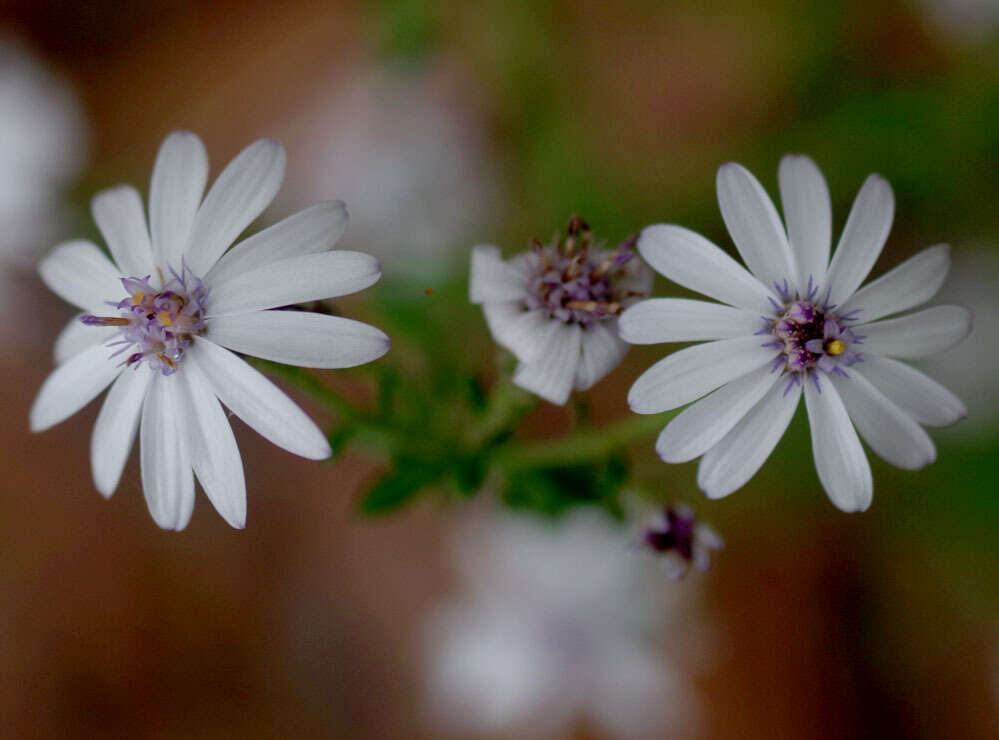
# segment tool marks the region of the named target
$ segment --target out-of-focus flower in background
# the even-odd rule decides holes
[[[0,301],[5,304],[14,288],[13,276],[31,274],[35,258],[57,234],[66,214],[62,196],[82,168],[87,154],[87,127],[80,104],[68,83],[36,57],[22,41],[0,30]],[[5,330],[19,323],[5,318],[0,325]]]
[[[710,566],[710,552],[723,549],[725,543],[720,536],[710,525],[698,520],[693,510],[685,504],[673,504],[660,509],[642,530],[641,540],[644,547],[662,561],[671,577],[678,580],[684,577],[692,565],[703,572]]]
[[[688,736],[698,726],[698,700],[674,656],[662,649],[665,636],[674,645],[682,643],[691,614],[691,583],[678,586],[630,548],[626,538],[599,513],[579,510],[556,524],[509,516],[472,520],[457,540],[454,555],[464,589],[452,602],[442,604],[427,622],[427,713],[436,729],[453,736],[482,735],[539,738],[562,737],[585,726],[605,737],[638,740]]]
[[[951,36],[968,43],[979,44],[986,42],[999,26],[999,4],[994,0],[919,0],[929,21]]]
[[[884,320],[931,300],[943,283],[951,261],[946,245],[932,246],[861,288],[884,246],[894,218],[895,199],[889,183],[878,175],[869,175],[855,200],[831,260],[831,202],[823,174],[809,157],[788,154],[780,161],[779,180],[786,228],[760,181],[739,164],[727,163],[718,170],[717,191],[723,219],[748,271],[702,236],[671,223],[647,227],[638,241],[641,254],[661,275],[728,305],[681,299],[654,299],[636,304],[621,316],[621,336],[635,343],[703,341],[661,359],[636,380],[627,397],[633,411],[649,414],[675,409],[705,396],[675,417],[657,439],[656,450],[665,461],[678,464],[701,456],[697,484],[712,498],[724,497],[744,485],[762,466],[786,430],[803,394],[809,419],[814,460],[819,479],[833,503],[843,511],[865,511],[871,504],[873,489],[871,468],[857,434],[884,460],[904,470],[920,469],[936,459],[935,445],[921,426],[947,426],[968,413],[960,399],[933,379],[896,359],[918,359],[946,351],[967,337],[971,329],[971,313],[963,306],[943,305]]]
[[[995,368],[999,366],[999,255],[994,248],[956,250],[950,276],[939,296],[942,300],[966,305],[974,314],[974,324],[969,339],[943,355],[927,359],[917,363],[920,368],[937,378],[963,398],[974,400],[963,423],[945,431],[948,436],[960,437],[967,440],[994,433],[999,427],[999,386],[996,382]]]
[[[382,261],[387,279],[437,280],[457,269],[467,253],[467,243],[489,225],[500,223],[507,208],[497,178],[500,170],[489,147],[487,128],[482,116],[470,102],[457,75],[443,63],[407,67],[386,66],[352,76],[350,83],[343,87],[341,76],[330,73],[327,86],[316,90],[310,99],[314,102],[288,123],[291,146],[298,140],[309,155],[287,196],[307,200],[324,199],[333,194],[347,201],[351,215],[350,246],[374,253]]]

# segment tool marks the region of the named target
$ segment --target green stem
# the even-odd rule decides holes
[[[601,427],[590,427],[573,433],[560,439],[510,443],[499,449],[493,457],[493,462],[508,472],[532,468],[576,465],[599,461],[631,443],[660,431],[677,412],[673,411],[662,414],[652,415],[635,415]]]
[[[489,395],[485,414],[463,434],[465,445],[470,449],[478,449],[496,435],[511,425],[536,405],[535,397],[514,385],[508,377],[504,377],[494,386]]]

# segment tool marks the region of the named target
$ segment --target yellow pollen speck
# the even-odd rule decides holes
[[[172,325],[172,321],[168,312],[162,311],[157,314],[157,318],[158,322],[162,325]]]
[[[845,350],[845,345],[842,341],[837,339],[829,342],[826,348],[827,353],[831,355],[838,355],[842,354]]]
[[[133,305],[137,305],[141,304],[146,294],[145,292],[138,292],[133,295]]]

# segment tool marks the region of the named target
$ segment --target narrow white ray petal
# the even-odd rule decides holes
[[[628,394],[628,402],[633,412],[645,414],[660,413],[689,403],[719,387],[773,361],[776,356],[775,349],[762,347],[760,337],[743,337],[699,344],[671,354],[647,369],[633,384]]]
[[[621,361],[629,349],[628,344],[620,339],[615,331],[613,321],[602,321],[582,330],[581,343],[581,356],[574,381],[574,389],[579,390],[587,390],[613,370]]]
[[[546,349],[545,344],[549,334],[560,322],[549,317],[546,310],[540,309],[525,312],[522,300],[521,301],[493,302],[483,304],[483,310],[486,321],[491,333],[497,342],[511,351],[522,362],[530,362]]]
[[[119,300],[126,294],[121,282],[121,274],[95,244],[85,240],[74,240],[57,245],[39,264],[39,273],[44,283],[54,292],[68,302],[86,311],[97,314],[106,314],[110,309],[106,302]]]
[[[162,269],[172,268],[178,270],[190,236],[192,227],[207,181],[209,166],[207,154],[199,137],[191,132],[176,131],[168,135],[161,146],[152,173],[149,198],[149,226],[155,265]]]
[[[932,426],[947,426],[967,416],[966,406],[953,392],[915,368],[892,359],[875,355],[867,355],[862,366],[864,376],[894,404],[910,415],[921,424]]]
[[[518,365],[513,376],[513,383],[557,405],[564,405],[569,397],[580,358],[581,329],[578,325],[558,323],[545,352],[530,363],[523,362]]]
[[[149,511],[157,525],[164,529],[182,530],[189,521],[194,501],[194,482],[191,458],[191,436],[193,432],[189,421],[186,403],[182,394],[186,392],[183,379],[176,374],[169,376],[154,373],[143,403],[140,426],[140,457],[143,492]]]
[[[749,270],[768,288],[786,283],[793,292],[798,274],[793,254],[783,225],[771,199],[754,175],[738,163],[730,162],[719,167],[716,182],[720,209],[728,231]]]
[[[469,285],[469,298],[472,303],[481,303],[498,301],[523,300],[528,286],[525,271],[503,261],[500,251],[497,247],[489,245],[478,245],[472,251]]]
[[[643,258],[653,269],[677,284],[730,305],[758,313],[771,314],[774,309],[770,302],[774,297],[769,289],[717,246],[700,235],[685,228],[670,224],[658,224],[644,228],[638,240],[638,250]]]
[[[87,326],[80,321],[81,314],[76,314],[67,324],[56,338],[53,349],[55,364],[61,364],[85,349],[94,345],[103,343],[119,332],[119,327]]]
[[[296,455],[315,460],[327,458],[333,453],[325,436],[311,419],[281,390],[267,378],[231,352],[207,340],[198,338],[189,350],[186,360],[198,365],[203,375],[220,401],[245,423],[274,444]]]
[[[825,285],[821,290],[820,297],[824,300],[828,294],[829,303],[835,305],[841,304],[852,295],[866,278],[881,252],[892,226],[895,204],[893,192],[888,182],[876,174],[872,174],[865,181],[854,202],[839,242],[830,264]]]
[[[819,478],[828,495],[836,507],[846,512],[865,511],[870,505],[873,493],[873,484],[869,463],[842,401],[834,386],[824,376],[820,380],[821,393],[810,379],[804,382],[805,401],[810,425],[814,460]]]
[[[347,210],[343,201],[327,201],[315,205],[296,213],[240,242],[222,256],[205,277],[205,282],[210,285],[227,280],[241,273],[288,258],[325,251],[333,248],[346,230],[348,222]]]
[[[633,344],[645,344],[723,339],[752,335],[765,324],[759,314],[725,305],[695,300],[671,298],[654,298],[638,302],[624,311],[619,320],[619,333],[624,340]]]
[[[362,290],[377,282],[381,275],[381,266],[376,258],[360,252],[335,250],[288,258],[241,273],[228,279],[212,283],[206,309],[207,317],[242,314],[317,300],[342,296]]]
[[[148,386],[154,373],[143,365],[132,370],[121,373],[110,389],[99,413],[93,431],[90,450],[92,473],[96,488],[104,497],[110,497],[118,485],[139,425],[139,417]]]
[[[91,201],[92,214],[122,275],[132,277],[143,277],[154,274],[152,247],[141,198],[137,190],[128,184],[98,192]]]
[[[361,322],[345,318],[298,311],[261,311],[253,313],[213,318],[209,323],[206,338],[229,349],[265,359],[292,365],[319,368],[346,368],[370,362],[385,354],[389,348],[390,340],[381,330]]]
[[[245,228],[257,218],[272,201],[283,180],[286,159],[283,147],[273,139],[262,139],[248,146],[229,163],[209,190],[194,219],[190,240],[184,253],[186,261],[196,275],[205,275]]]
[[[717,499],[728,495],[745,485],[758,471],[769,457],[786,430],[801,397],[801,385],[793,385],[788,391],[785,380],[772,386],[766,395],[715,445],[704,454],[699,465],[697,479],[698,486],[711,498]]]
[[[830,376],[854,425],[860,435],[875,452],[886,461],[902,469],[913,470],[919,469],[934,461],[936,457],[934,443],[914,419],[894,404],[871,384],[855,366],[850,369],[849,378]]]
[[[950,265],[950,247],[942,243],[924,250],[862,288],[837,309],[838,315],[846,315],[856,311],[856,319],[867,322],[912,308],[928,301],[937,293],[946,278]]]
[[[967,308],[955,305],[934,306],[905,316],[855,327],[854,332],[866,338],[861,346],[863,352],[905,359],[917,359],[941,352],[958,343],[970,334],[972,327],[972,314]]]
[[[771,372],[767,365],[719,388],[701,400],[691,405],[674,418],[659,435],[656,445],[656,451],[664,461],[671,463],[685,462],[700,456],[719,442],[779,380],[780,376]]]
[[[185,397],[189,405],[188,412],[192,427],[191,432],[192,450],[191,455],[193,470],[207,496],[218,512],[229,525],[238,529],[245,528],[247,505],[244,472],[237,444],[226,415],[196,363],[184,367],[182,374],[186,387]]]
[[[788,236],[798,267],[798,289],[806,292],[810,279],[812,285],[817,288],[824,284],[831,246],[831,201],[827,185],[821,171],[812,159],[803,155],[786,155],[780,162],[778,180]]]
[[[93,345],[57,367],[46,379],[36,397],[29,414],[30,431],[38,432],[49,428],[71,416],[84,407],[109,385],[122,370],[118,359],[110,359],[111,350],[101,345]]]

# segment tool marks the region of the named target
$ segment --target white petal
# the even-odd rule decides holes
[[[187,387],[185,395],[189,404],[188,413],[193,427],[191,431],[193,469],[205,493],[216,509],[229,525],[240,530],[245,527],[247,506],[244,473],[238,447],[226,415],[195,362],[183,368],[182,375]]]
[[[630,346],[619,338],[613,327],[613,322],[603,321],[583,330],[581,338],[581,355],[574,382],[574,389],[579,390],[587,390],[613,370],[622,361]]]
[[[67,324],[55,340],[53,351],[55,363],[61,364],[85,349],[97,344],[103,344],[120,331],[119,327],[87,326],[80,321],[80,314],[76,314]]]
[[[194,432],[188,416],[188,404],[184,402],[184,380],[176,374],[170,376],[154,373],[144,400],[140,425],[140,456],[143,491],[149,511],[157,525],[164,529],[182,530],[189,522],[194,502],[194,483],[191,459],[190,436]]]
[[[167,136],[160,148],[152,174],[149,198],[149,220],[153,254],[156,265],[162,269],[172,268],[178,270],[190,236],[192,227],[207,181],[209,165],[204,146],[198,136],[190,132],[176,131]]]
[[[184,253],[186,261],[196,275],[204,275],[250,223],[254,221],[272,201],[283,180],[286,159],[283,147],[272,139],[262,139],[248,146],[229,163],[212,186],[197,212],[191,231],[190,240]]]
[[[469,300],[473,303],[481,303],[498,301],[523,300],[526,292],[527,282],[524,272],[503,261],[498,247],[487,245],[478,245],[472,251],[469,285]]]
[[[684,349],[667,356],[646,370],[633,384],[628,395],[628,402],[633,412],[645,414],[658,413],[679,407],[697,399],[724,384],[732,381],[772,361],[776,357],[775,349],[762,347],[760,338],[751,336],[705,343]]]
[[[205,282],[210,285],[227,280],[239,274],[275,262],[293,257],[326,251],[333,248],[346,230],[348,222],[348,214],[343,201],[328,201],[317,204],[295,214],[243,240],[223,255],[205,277]]]
[[[697,478],[698,486],[711,498],[721,498],[739,489],[752,478],[769,457],[786,430],[801,397],[801,385],[794,385],[788,391],[785,380],[772,386],[767,394],[723,437],[721,441],[706,452],[699,465]]]
[[[545,350],[549,335],[561,322],[549,317],[546,310],[540,309],[525,312],[522,301],[494,302],[483,304],[483,312],[492,335],[497,342],[511,351],[522,362],[530,362]]]
[[[198,365],[218,399],[249,426],[274,444],[297,455],[316,460],[327,458],[333,453],[325,436],[311,419],[282,391],[263,375],[231,352],[200,337],[189,350],[187,360]]]
[[[834,505],[846,512],[865,511],[870,505],[873,493],[873,485],[869,463],[842,401],[833,384],[824,377],[820,379],[821,387],[820,393],[811,380],[806,380],[804,392],[810,427],[813,454],[819,479]]]
[[[798,273],[784,227],[771,200],[758,180],[745,167],[733,162],[720,166],[717,176],[717,189],[720,208],[728,230],[746,265],[755,276],[768,287],[787,283],[793,291]]]
[[[355,293],[377,282],[381,275],[381,268],[377,259],[364,253],[336,250],[292,257],[240,273],[226,280],[212,283],[207,305],[207,316],[212,317],[247,313]]]
[[[855,333],[866,337],[860,348],[865,352],[905,359],[915,359],[928,356],[945,350],[963,340],[972,330],[972,314],[967,308],[955,305],[943,305],[930,308],[898,318],[885,320],[855,327]]]
[[[881,252],[890,231],[893,220],[895,204],[893,192],[888,182],[875,174],[868,177],[855,199],[839,242],[830,264],[825,287],[821,291],[819,298],[824,299],[827,294],[829,303],[837,305],[842,303],[852,295],[866,278]]]
[[[836,311],[842,316],[858,310],[857,319],[867,322],[912,308],[928,301],[937,293],[946,278],[950,265],[950,248],[943,244],[924,250],[864,287],[847,300]]]
[[[95,486],[103,496],[110,497],[118,485],[139,425],[139,417],[147,389],[154,373],[147,368],[142,366],[120,374],[112,386],[98,415],[91,439],[91,465]]]
[[[671,298],[655,298],[638,302],[624,311],[619,320],[619,333],[623,339],[633,344],[646,344],[670,342],[699,341],[740,337],[753,334],[764,325],[759,314],[719,304],[695,300]]]
[[[936,454],[932,440],[913,418],[900,409],[872,385],[856,367],[851,367],[848,378],[830,376],[858,433],[879,456],[896,467],[911,470],[919,469],[935,460]]]
[[[580,358],[581,330],[577,324],[556,323],[557,328],[547,345],[545,352],[530,363],[523,362],[518,365],[513,376],[513,383],[557,405],[564,405],[569,397]]]
[[[875,355],[867,355],[862,366],[863,375],[893,403],[922,424],[932,426],[947,426],[967,416],[967,410],[963,402],[947,388],[915,368],[892,359]]]
[[[642,257],[653,269],[674,282],[692,290],[733,306],[768,315],[774,311],[769,299],[773,297],[769,289],[714,244],[698,234],[682,227],[669,224],[658,224],[644,228],[638,241],[638,249]]]
[[[656,444],[656,451],[664,461],[671,463],[687,462],[701,455],[720,441],[778,381],[779,376],[765,366],[719,388],[702,400],[691,405],[674,418],[660,434]]]
[[[811,158],[801,155],[785,155],[779,164],[779,186],[788,236],[798,267],[798,286],[801,291],[805,291],[811,278],[811,284],[817,288],[823,285],[829,260],[831,241],[831,200],[826,182],[819,168]]]
[[[38,432],[52,427],[79,411],[107,387],[122,370],[118,359],[110,359],[111,350],[101,345],[94,345],[78,354],[55,369],[44,382],[30,410],[29,423],[31,431]]]
[[[121,274],[92,241],[74,240],[57,245],[39,264],[39,273],[44,283],[54,292],[68,302],[86,311],[97,314],[106,314],[110,309],[106,301],[118,302],[126,293],[121,281]]]
[[[122,185],[96,193],[91,202],[91,211],[122,276],[143,277],[154,274],[154,264],[150,239],[141,198],[137,190],[129,185]]]
[[[232,350],[269,360],[292,365],[320,368],[346,368],[370,362],[385,354],[389,348],[389,338],[379,329],[355,320],[298,311],[262,311],[254,313],[213,318],[209,323],[206,338]]]

